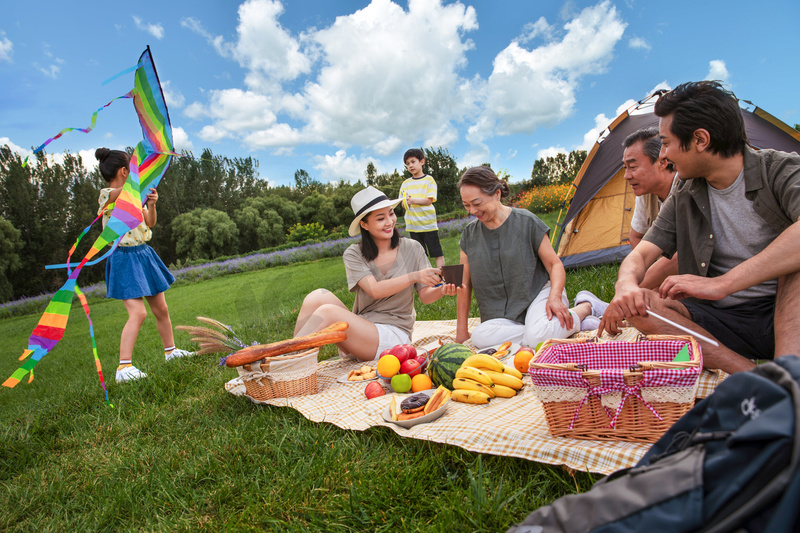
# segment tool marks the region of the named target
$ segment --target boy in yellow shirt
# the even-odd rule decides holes
[[[437,200],[437,185],[434,179],[429,175],[424,174],[423,169],[425,161],[425,153],[420,149],[413,148],[406,151],[404,155],[404,164],[412,176],[404,181],[400,189],[400,196],[403,200],[403,205],[406,210],[405,215],[406,233],[411,238],[421,243],[429,257],[435,258],[436,266],[440,268],[445,265],[442,248],[439,240],[436,213],[433,203]]]

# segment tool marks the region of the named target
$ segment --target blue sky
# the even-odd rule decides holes
[[[528,178],[535,158],[561,151],[590,147],[597,135],[623,108],[658,88],[670,88],[688,80],[721,79],[741,98],[750,100],[790,124],[800,123],[800,71],[794,43],[800,14],[800,2],[607,1],[483,0],[458,2],[435,0],[392,1],[266,0],[191,2],[185,0],[121,2],[115,0],[70,2],[43,0],[32,10],[21,2],[6,2],[0,22],[0,141],[24,155],[65,127],[88,127],[92,111],[132,88],[132,74],[101,86],[103,81],[133,64],[149,44],[168,99],[177,148],[190,150],[198,157],[204,148],[229,157],[253,156],[259,161],[261,178],[280,184],[293,184],[294,171],[302,168],[318,181],[361,180],[369,160],[382,172],[402,168],[402,153],[411,146],[446,147],[462,166],[487,162],[510,173],[514,182]],[[135,145],[141,135],[131,101],[121,100],[99,114],[96,129],[89,134],[70,132],[47,148],[56,158],[66,150],[81,154],[91,166],[95,147],[122,148]]]

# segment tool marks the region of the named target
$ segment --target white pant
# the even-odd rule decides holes
[[[473,345],[479,350],[509,341],[534,348],[538,343],[551,338],[566,338],[580,330],[580,319],[574,311],[570,310],[573,320],[573,326],[570,330],[561,326],[558,318],[554,316],[551,320],[547,320],[546,305],[550,292],[551,285],[548,281],[528,308],[524,325],[505,318],[493,319],[483,322],[472,331],[471,338]],[[566,289],[562,293],[562,302],[569,307]]]

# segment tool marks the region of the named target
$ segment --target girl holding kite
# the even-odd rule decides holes
[[[142,211],[144,221],[137,227],[129,231],[123,236],[117,249],[107,259],[106,270],[107,298],[122,299],[129,317],[122,331],[120,343],[120,359],[116,374],[116,383],[147,377],[132,364],[133,349],[141,326],[147,315],[144,299],[146,299],[156,319],[158,331],[163,343],[166,360],[192,355],[194,353],[175,348],[171,321],[164,293],[175,279],[153,249],[147,243],[152,235],[151,228],[156,224],[157,216],[155,205],[158,199],[158,192],[152,187]],[[119,197],[129,173],[130,156],[123,151],[98,148],[95,153],[101,174],[110,187],[100,190],[98,215],[103,212],[103,227],[108,222],[115,200]]]

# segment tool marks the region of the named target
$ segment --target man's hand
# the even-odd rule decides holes
[[[638,285],[629,283],[617,283],[615,295],[602,317],[598,331],[598,336],[602,335],[604,330],[613,335],[619,334],[622,324],[622,320],[634,316],[647,316],[648,291],[639,287]]]
[[[661,285],[659,289],[659,295],[663,298],[669,298],[675,300],[691,297],[706,300],[719,300],[730,294],[726,289],[724,276],[710,278],[687,274],[685,275],[675,275],[667,277]]]
[[[548,299],[545,307],[548,320],[551,320],[555,316],[558,320],[561,326],[566,329],[572,329],[573,325],[573,317],[568,308],[563,302],[560,294],[555,297],[549,298]]]

